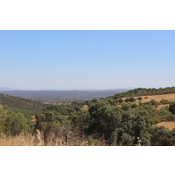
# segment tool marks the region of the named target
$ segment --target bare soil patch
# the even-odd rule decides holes
[[[32,121],[36,121],[36,120],[35,116],[32,116]]]
[[[169,104],[162,104],[164,105],[160,105],[155,109],[159,110],[164,107],[169,106]]]
[[[159,126],[157,127],[164,126],[165,128],[169,128],[167,129],[171,130],[175,128],[175,122],[173,121],[164,121],[166,122],[162,122],[152,125],[155,126]]]
[[[86,109],[90,108],[86,105],[84,105],[82,109],[88,110]]]

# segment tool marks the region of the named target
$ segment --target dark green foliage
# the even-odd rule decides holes
[[[121,102],[122,104],[124,100],[121,98],[117,101],[121,104]]]
[[[170,113],[168,108],[161,108],[159,112],[159,115],[162,116],[167,115],[171,115],[171,113]]]
[[[85,133],[90,123],[90,116],[88,111],[82,111],[82,110],[78,112],[69,117],[68,120],[70,120],[73,125],[74,129],[75,128],[79,127],[82,132],[84,131]]]
[[[5,128],[4,132],[5,132],[6,135],[11,135],[13,136],[18,135],[23,132],[24,134],[31,133],[33,129],[33,124],[30,119],[25,118],[25,116],[23,114],[19,113],[15,114],[14,112],[11,112],[7,114],[8,116],[5,120],[4,124]]]
[[[158,115],[158,110],[154,109],[152,105],[147,104],[142,106],[144,107],[144,108],[152,117]]]
[[[149,104],[154,105],[158,105],[158,102],[153,99],[149,102]]]
[[[98,100],[96,99],[92,99],[91,102],[94,103]]]
[[[140,97],[136,98],[140,101],[142,100],[142,97]]]
[[[133,137],[130,135],[126,133],[123,133],[121,137],[121,139],[119,145],[124,146],[132,146],[135,139],[134,135]]]
[[[134,103],[131,107],[131,108],[135,108],[139,106],[138,105]]]
[[[118,103],[118,100],[116,99],[114,99],[113,102]]]
[[[4,107],[0,105],[0,133],[4,131],[4,126],[5,128],[4,124],[4,121],[7,116],[6,111],[2,108]]]
[[[93,104],[92,104],[90,108],[89,107],[89,112],[91,119],[91,121],[88,132],[89,132],[89,134],[97,133],[100,138],[104,133],[106,139],[108,139],[109,138],[111,134],[120,123],[121,117],[121,113],[119,108],[111,105],[105,101],[100,100]]]
[[[130,97],[129,100],[129,102],[133,102],[137,100],[133,97]]]
[[[132,103],[126,103],[128,104],[123,104],[121,108],[122,110],[127,111],[130,109],[131,109]]]
[[[149,131],[151,135],[151,139],[150,139],[152,147],[153,146],[174,146],[175,144],[175,129],[174,129],[171,131],[170,131],[166,128],[164,126],[158,127],[154,126],[156,127],[150,127]]]
[[[55,115],[54,112],[50,111],[46,111],[46,112],[39,113],[35,115],[36,120],[35,129],[37,129],[41,131],[42,132],[44,137],[44,142],[46,146],[49,141],[50,143],[50,139],[53,137],[50,137],[50,134],[54,133],[55,135],[55,137],[59,137],[66,136],[71,129],[70,122],[68,121],[66,116],[60,115]]]
[[[166,118],[166,121],[175,121],[175,116],[170,115],[170,116]]]
[[[122,117],[122,121],[121,122],[120,127],[116,128],[114,132],[113,132],[111,136],[112,140],[111,139],[112,143],[119,145],[137,145],[137,136],[139,136],[141,137],[143,141],[143,145],[150,145],[150,144],[149,140],[150,136],[148,132],[149,124],[149,115],[143,112],[139,114],[138,115],[136,111],[129,111],[125,113],[124,113]],[[115,140],[114,142],[114,138],[117,138],[116,142]],[[141,115],[143,117],[138,117]]]
[[[91,105],[91,101],[90,100],[86,100],[85,103],[88,107],[89,106]]]
[[[169,104],[171,103],[167,100],[163,99],[160,101],[160,104]]]
[[[169,111],[173,114],[175,114],[175,101],[174,103],[170,104],[169,109]]]
[[[65,105],[64,104],[58,105],[54,105],[50,106],[43,110],[44,111],[53,111],[55,115],[62,115],[69,116],[73,114],[75,112],[76,112],[80,111],[82,107],[87,103],[85,102],[86,103],[78,102],[72,102],[71,104]]]
[[[111,105],[116,106],[116,103],[114,101],[108,100],[108,101]]]
[[[129,98],[127,98],[126,97],[125,102],[129,102]]]
[[[105,135],[105,139],[107,139],[110,144],[115,145],[133,145],[137,144],[137,137],[139,137],[143,139],[143,145],[150,145],[150,136],[148,132],[148,128],[150,127],[150,117],[149,113],[145,110],[131,110],[131,105],[133,104],[127,104],[123,105],[122,109],[118,108],[119,107],[114,107],[104,101],[97,101],[96,103],[92,104],[89,110],[91,121],[89,128],[89,134],[95,134],[96,132],[97,138],[103,136],[101,135]],[[125,110],[126,112],[122,111]]]

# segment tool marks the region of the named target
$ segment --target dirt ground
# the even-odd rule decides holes
[[[87,110],[88,108],[87,104],[86,106],[85,104],[82,109],[83,109]]]
[[[163,107],[169,106],[169,104],[162,104],[164,105],[160,105],[155,109],[159,110]]]
[[[32,116],[32,121],[36,121],[36,120],[35,116]]]
[[[164,126],[170,130],[173,130],[171,129],[175,128],[175,122],[173,121],[170,122],[166,121],[165,122],[161,122],[153,125],[154,126],[159,126],[157,127]]]

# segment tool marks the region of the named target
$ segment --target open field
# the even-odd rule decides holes
[[[139,96],[142,97],[142,101],[141,102],[143,103],[151,101],[153,98],[154,100],[159,102],[163,99],[170,101],[170,102],[175,101],[175,93],[173,94],[168,94],[158,95],[144,96]],[[138,103],[137,104],[141,101],[138,100],[134,103]],[[137,96],[138,97],[133,97],[136,99],[139,97]],[[146,100],[145,97],[148,97]],[[123,98],[124,101],[126,98]]]
[[[175,122],[173,121],[164,121],[166,122],[162,122],[152,125],[155,126],[159,126],[157,127],[164,126],[170,130],[173,130],[171,129],[175,128]]]
[[[175,101],[175,95],[174,93],[172,94],[168,94],[158,95],[144,96],[139,96],[142,97],[141,103],[142,101],[142,103],[149,102],[152,100],[154,100],[158,102],[160,102],[162,99],[167,100],[171,102]],[[169,106],[169,104],[163,104],[161,105],[157,105],[159,106],[155,109],[159,110],[163,107]],[[134,103],[138,105],[139,105],[139,102],[141,101],[137,100],[138,96],[133,98],[137,99],[136,100],[136,101],[132,103]],[[126,98],[122,98],[124,101],[127,97]]]

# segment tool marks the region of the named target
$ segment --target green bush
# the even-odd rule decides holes
[[[130,97],[129,100],[129,102],[133,102],[137,100],[133,97]]]
[[[140,97],[136,98],[140,101],[142,100],[142,97]]]
[[[118,101],[120,104],[124,102],[124,101],[121,97]]]
[[[170,104],[169,109],[169,111],[173,114],[175,114],[175,101],[174,103]]]
[[[167,100],[163,99],[160,101],[160,104],[169,104],[171,103]]]

